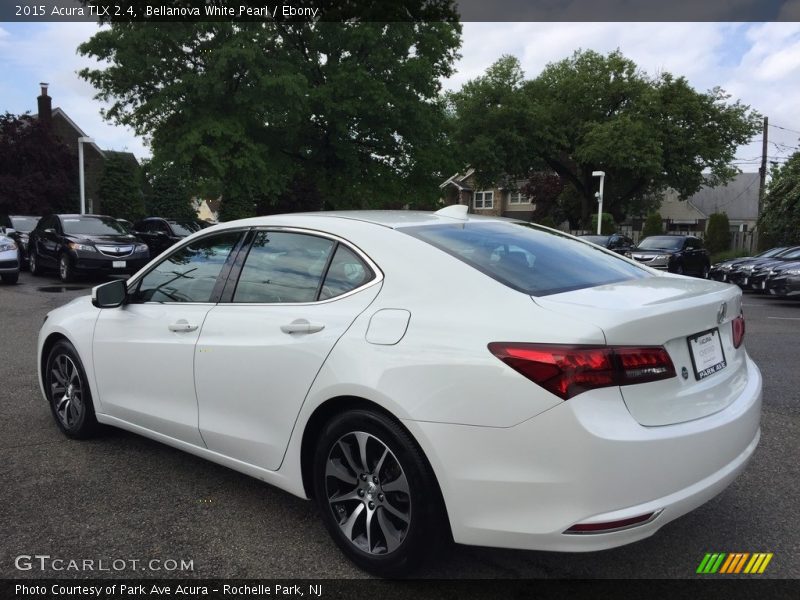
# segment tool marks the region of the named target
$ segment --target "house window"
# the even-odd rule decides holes
[[[477,209],[493,209],[493,191],[480,191],[474,193],[474,207],[477,211]]]
[[[509,205],[520,205],[529,204],[529,198],[519,191],[515,191],[510,193],[509,200]]]

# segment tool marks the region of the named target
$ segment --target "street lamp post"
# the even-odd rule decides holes
[[[597,235],[601,235],[602,222],[603,204],[604,183],[605,173],[604,171],[593,171],[592,174],[593,177],[600,177],[599,192],[595,193],[598,200],[599,205],[598,212],[597,231]]]
[[[79,172],[80,202],[80,214],[85,214],[86,210],[85,203],[85,193],[84,170],[84,160],[83,143],[94,143],[94,140],[90,137],[83,136],[78,138],[78,150]]]

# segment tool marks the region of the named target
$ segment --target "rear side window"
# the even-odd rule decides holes
[[[319,299],[324,300],[342,295],[355,289],[365,284],[373,277],[373,273],[354,252],[345,246],[339,244],[324,280]]]
[[[558,233],[519,223],[490,222],[408,227],[398,229],[446,252],[511,288],[535,296],[541,296],[653,276],[643,269],[588,243],[579,242]]]

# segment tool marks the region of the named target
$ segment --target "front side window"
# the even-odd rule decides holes
[[[474,209],[489,209],[493,208],[493,191],[480,191],[474,193]]]
[[[593,245],[578,242],[564,235],[526,224],[497,222],[481,223],[469,223],[464,224],[405,227],[397,230],[413,236],[453,256],[498,281],[514,289],[535,296],[542,296],[636,279],[652,277],[647,271]]]
[[[135,301],[142,302],[210,302],[217,279],[230,253],[241,236],[240,232],[226,232],[198,240],[174,252],[143,277],[134,296]]]
[[[260,231],[256,235],[245,262],[233,296],[233,302],[246,303],[280,303],[311,302],[316,301],[322,277],[335,243],[328,239],[305,234],[270,231]]]

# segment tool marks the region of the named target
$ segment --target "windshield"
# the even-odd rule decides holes
[[[608,242],[609,238],[608,236],[589,235],[580,236],[580,239],[599,245],[603,246],[605,247]]]
[[[540,296],[653,276],[645,270],[597,247],[579,242],[564,235],[529,224],[496,222],[482,223],[469,222],[462,224],[448,224],[399,228],[398,230],[430,244],[462,261],[507,286],[530,295]]]
[[[82,235],[112,235],[129,234],[124,225],[112,218],[98,217],[67,217],[61,219],[65,234]]]
[[[795,259],[800,258],[800,249],[796,249],[794,250],[781,255],[780,259],[784,260]]]
[[[779,247],[777,248],[773,248],[763,252],[755,255],[755,256],[751,258],[765,258],[775,256],[780,254],[784,252],[789,248],[785,247]]]
[[[648,250],[680,250],[683,244],[683,238],[670,236],[651,236],[641,241],[637,247],[637,249]]]
[[[190,222],[186,222],[168,221],[175,235],[185,237],[199,230],[200,226]]]
[[[10,219],[14,229],[21,232],[31,232],[36,226],[40,218],[38,217],[10,217]]]

